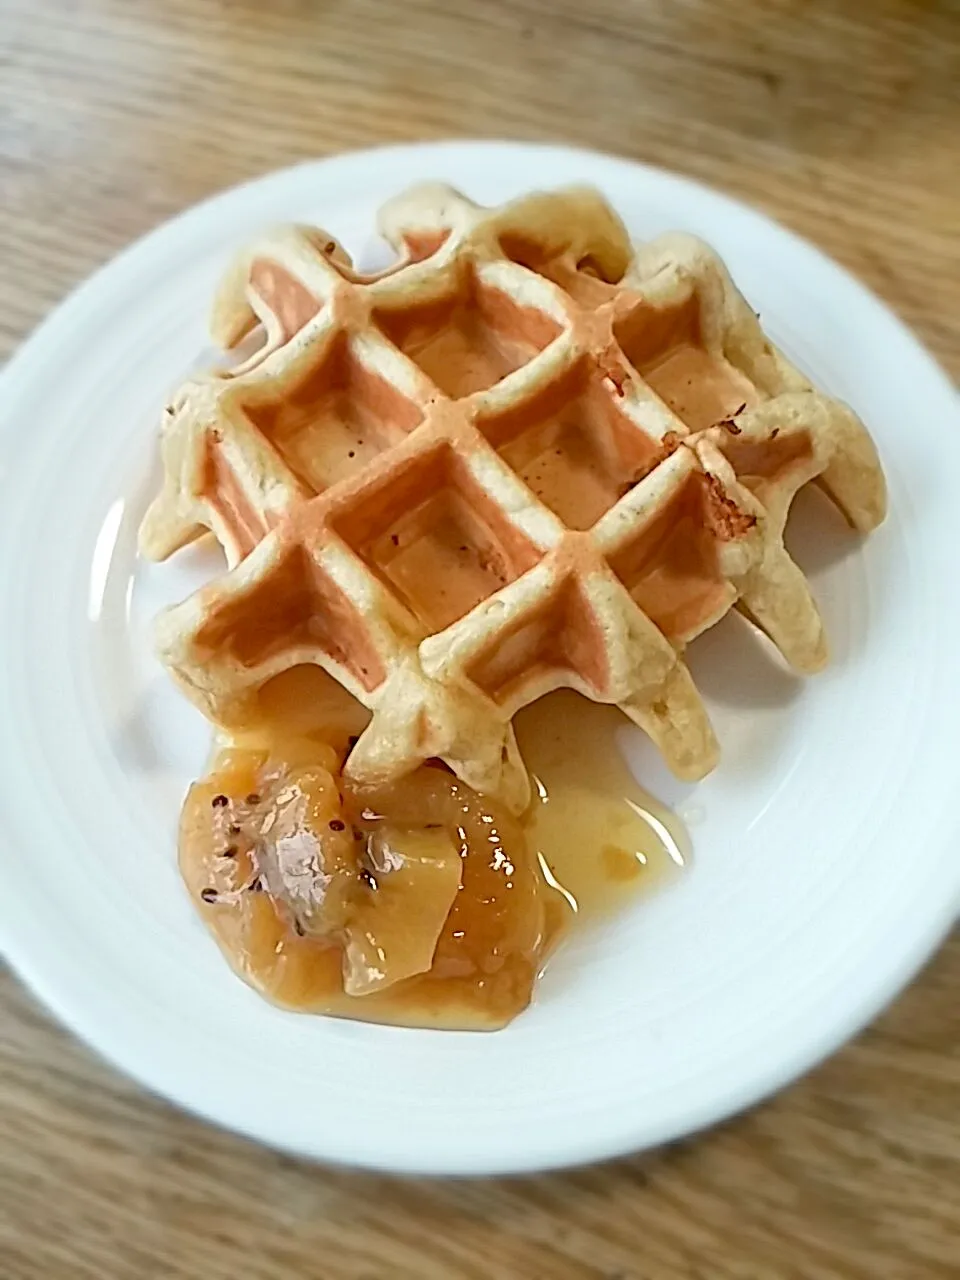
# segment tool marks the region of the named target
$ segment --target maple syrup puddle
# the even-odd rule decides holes
[[[615,743],[623,714],[566,690],[551,694],[520,712],[514,726],[536,790],[531,809],[521,820],[465,786],[442,766],[427,765],[393,785],[356,795],[345,790],[339,769],[370,715],[317,667],[300,667],[275,678],[262,690],[256,726],[217,744],[210,774],[189,790],[180,821],[180,866],[186,885],[234,970],[267,998],[287,1008],[408,1026],[477,1029],[501,1028],[526,1007],[548,956],[574,921],[598,918],[662,883],[688,860],[688,841],[677,819],[636,784]]]

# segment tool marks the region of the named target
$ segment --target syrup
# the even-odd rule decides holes
[[[250,729],[217,743],[212,772],[187,796],[181,821],[180,860],[184,880],[229,961],[241,976],[273,1001],[290,1008],[403,1025],[487,1029],[503,1026],[525,1007],[552,948],[574,920],[596,918],[661,882],[686,859],[686,840],[676,820],[636,784],[615,745],[623,715],[566,690],[550,695],[520,713],[515,722],[520,745],[535,782],[535,800],[522,822],[442,769],[428,764],[394,785],[358,796],[338,793],[339,768],[370,715],[318,667],[288,671],[265,685]],[[277,822],[278,798],[305,813],[336,855],[336,875],[342,879],[345,855],[352,859],[349,942],[313,931],[310,916],[295,918],[273,891],[277,875],[262,863],[263,831]],[[291,847],[302,850],[313,830],[300,824]]]
[[[594,703],[570,690],[561,690],[544,697],[520,712],[514,722],[520,749],[534,780],[535,799],[526,823],[527,841],[537,853],[546,876],[560,887],[572,915],[593,920],[623,905],[625,896],[658,888],[689,859],[689,839],[677,817],[637,784],[616,743],[627,723],[619,709]]]

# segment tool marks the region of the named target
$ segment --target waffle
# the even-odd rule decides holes
[[[315,229],[291,226],[264,237],[233,264],[214,303],[212,334],[226,348],[259,334],[260,346],[236,369],[187,383],[168,410],[162,432],[164,483],[141,528],[141,549],[159,559],[210,529],[225,548],[229,571],[157,620],[159,655],[194,702],[216,725],[243,725],[264,682],[293,664],[318,663],[372,711],[371,721],[346,761],[345,774],[355,785],[380,784],[438,756],[470,786],[522,810],[530,788],[510,723],[519,708],[560,685],[616,706],[650,735],[677,776],[696,780],[714,766],[719,748],[682,654],[683,646],[736,606],[761,627],[796,671],[816,672],[828,658],[822,623],[807,582],[782,545],[784,523],[797,488],[815,478],[858,531],[870,531],[885,515],[885,484],[873,442],[851,410],[817,392],[770,342],[713,250],[692,237],[671,233],[633,251],[622,223],[597,193],[578,190],[531,196],[494,210],[482,209],[448,187],[415,187],[382,209],[379,229],[400,254],[396,265],[375,276],[358,275],[338,241]]]

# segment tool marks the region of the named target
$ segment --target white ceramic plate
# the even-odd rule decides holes
[[[0,942],[15,967],[63,1020],[120,1067],[183,1106],[261,1140],[314,1157],[402,1171],[472,1173],[527,1170],[599,1158],[663,1142],[736,1111],[789,1081],[858,1030],[909,978],[949,927],[960,898],[955,749],[960,718],[956,549],[960,542],[960,423],[954,391],[928,356],[877,299],[809,245],[735,202],[673,175],[596,154],[521,145],[454,143],[353,154],[279,173],[216,198],[154,232],[90,280],[41,327],[3,374],[0,401]],[[135,532],[154,482],[157,409],[190,367],[208,362],[204,320],[212,286],[233,248],[268,223],[317,219],[371,266],[386,259],[371,230],[377,204],[414,179],[443,178],[492,204],[534,187],[589,182],[604,190],[638,237],[680,227],[712,240],[780,346],[817,381],[858,409],[881,445],[893,503],[887,525],[861,546],[826,505],[802,494],[790,525],[790,546],[815,583],[835,656],[826,674],[802,685],[777,667],[746,627],[729,620],[692,647],[691,662],[725,749],[720,768],[693,792],[671,783],[638,733],[625,744],[645,783],[685,814],[694,838],[695,865],[673,888],[636,904],[603,930],[572,939],[550,967],[533,1007],[504,1032],[488,1036],[396,1030],[279,1012],[234,979],[182,889],[174,859],[179,800],[206,755],[207,731],[150,657],[149,619],[218,567],[196,551],[157,567],[136,560]]]

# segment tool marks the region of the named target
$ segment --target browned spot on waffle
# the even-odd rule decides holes
[[[742,429],[735,419],[747,408],[745,401],[738,407],[730,417],[722,419],[715,425],[724,429],[732,435],[737,435],[741,434]]]
[[[621,398],[624,396],[628,375],[626,370],[618,359],[614,351],[609,350],[602,353],[598,361],[599,367],[604,377],[609,380],[616,395]]]
[[[712,532],[723,541],[730,541],[746,533],[755,526],[757,519],[755,515],[743,511],[737,505],[725,492],[721,483],[715,476],[709,474],[705,476],[707,488],[707,500],[704,505],[704,514]]]

